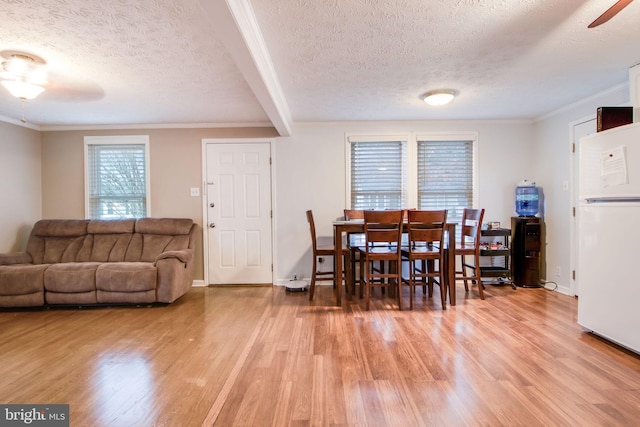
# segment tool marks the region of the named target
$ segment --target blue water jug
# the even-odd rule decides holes
[[[537,215],[539,208],[539,189],[533,181],[523,180],[521,184],[516,187],[516,213],[520,216],[528,217]]]

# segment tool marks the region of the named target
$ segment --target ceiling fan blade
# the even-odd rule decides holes
[[[608,21],[617,14],[623,9],[630,4],[634,0],[619,0],[599,17],[588,26],[588,28],[593,28],[598,26]]]

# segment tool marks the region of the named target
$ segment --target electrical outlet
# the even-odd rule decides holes
[[[558,266],[556,268],[556,277],[558,277],[558,279],[561,275],[561,268],[562,267]]]
[[[192,197],[196,197],[200,196],[200,189],[197,187],[191,187],[190,190],[190,194]]]

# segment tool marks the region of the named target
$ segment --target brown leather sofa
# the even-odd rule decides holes
[[[173,218],[143,218],[118,220],[79,220],[49,219],[36,222],[29,238],[25,252],[5,254],[0,254],[0,307],[27,307],[64,304],[69,305],[171,303],[188,291],[192,284],[196,225],[191,219]]]

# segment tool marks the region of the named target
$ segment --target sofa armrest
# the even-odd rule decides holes
[[[25,252],[17,252],[15,253],[8,253],[0,254],[0,265],[23,264],[31,264],[33,261],[31,255]]]
[[[194,253],[193,249],[185,249],[179,250],[167,251],[162,253],[155,258],[154,264],[157,265],[158,261],[165,259],[176,259],[185,264],[190,263],[193,259]]]
[[[183,249],[185,250],[168,251],[163,253],[158,256],[155,263],[157,270],[157,281],[156,296],[157,302],[170,303],[174,301],[189,290],[193,282],[194,256],[194,249]]]

